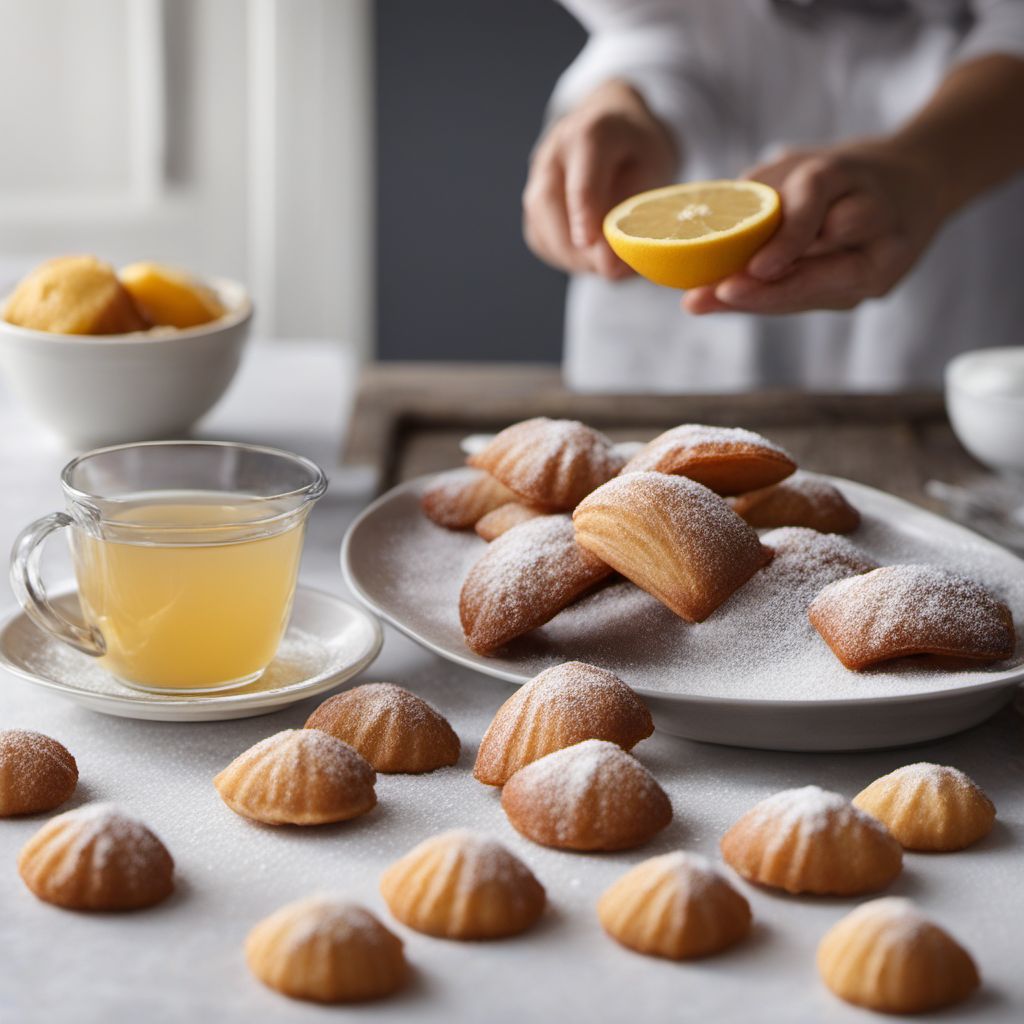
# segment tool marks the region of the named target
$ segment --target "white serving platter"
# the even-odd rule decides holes
[[[484,543],[471,532],[446,531],[427,521],[419,509],[419,497],[428,478],[399,485],[369,506],[350,527],[341,548],[342,571],[351,590],[367,607],[426,648],[453,662],[519,686],[549,665],[576,658],[615,670],[647,700],[658,728],[677,736],[722,744],[796,751],[862,750],[918,743],[966,729],[986,719],[1012,698],[1024,676],[1021,648],[1010,662],[958,671],[942,671],[910,662],[858,674],[844,669],[804,619],[791,625],[799,643],[772,647],[762,637],[774,624],[763,622],[754,589],[738,592],[704,624],[687,625],[625,581],[590,594],[540,629],[487,658],[465,647],[458,618],[458,594],[467,569],[484,551]],[[976,577],[1008,601],[1019,630],[1024,624],[1024,562],[1004,549],[958,525],[896,497],[855,482],[829,477],[861,511],[865,524],[849,538],[882,563],[917,562],[940,564]],[[704,637],[692,655],[685,650],[690,637]]]
[[[95,659],[66,646],[38,628],[18,609],[0,623],[0,666],[23,679],[92,710],[121,717],[169,721],[211,721],[244,718],[269,713],[334,688],[367,668],[379,653],[383,639],[379,621],[357,606],[320,590],[299,586],[296,591],[290,624],[275,658],[259,680],[239,690],[212,695],[162,695],[138,691],[124,684],[103,670]],[[76,593],[72,591],[60,593],[51,599],[67,616],[80,617]]]

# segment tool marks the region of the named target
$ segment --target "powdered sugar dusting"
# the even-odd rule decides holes
[[[356,903],[324,895],[318,895],[284,906],[263,924],[271,921],[287,923],[287,927],[279,933],[281,944],[280,952],[288,956],[312,944],[320,945],[321,940],[331,945],[357,943],[364,946],[377,946],[383,943],[400,944],[398,939],[390,933],[372,913]]]
[[[74,787],[78,777],[78,771],[74,758],[61,744],[46,735],[30,730],[13,729],[0,731],[0,814],[7,813],[9,808],[13,808],[13,813],[20,813],[23,807],[34,809],[39,798],[53,797],[63,789],[65,798]]]
[[[815,785],[804,787],[782,791],[758,803],[747,815],[748,821],[757,826],[770,829],[781,836],[795,830],[807,835],[817,834],[832,829],[843,829],[854,823],[859,823],[885,833],[884,827],[873,818],[858,809],[842,795],[825,790]]]

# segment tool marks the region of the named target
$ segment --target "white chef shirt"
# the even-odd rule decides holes
[[[589,42],[557,83],[549,113],[555,117],[573,108],[599,84],[614,77],[629,80],[678,139],[684,158],[679,180],[732,177],[786,146],[820,145],[893,130],[923,105],[952,65],[988,53],[1006,53],[1024,58],[1024,0],[871,0],[747,0],[561,0],[589,31]],[[936,385],[950,356],[969,348],[1024,343],[1024,175],[965,207],[949,221],[911,272],[885,298],[864,302],[850,312],[818,312],[776,317],[724,314],[695,317],[680,310],[680,293],[634,278],[614,284],[594,275],[576,275],[569,285],[566,315],[565,376],[570,386],[580,390],[683,392],[786,386],[822,391],[880,391]],[[1024,131],[1024,111],[1007,132]]]

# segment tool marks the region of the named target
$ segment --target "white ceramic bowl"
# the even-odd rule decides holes
[[[245,288],[237,282],[216,278],[204,282],[215,290],[227,312],[215,321],[190,329],[98,336],[57,334],[22,328],[0,319],[0,369],[8,387],[41,425],[72,447],[80,449],[116,443],[182,437],[222,396],[237,370],[250,327],[252,304]]]
[[[1024,472],[1024,347],[1003,347],[974,350],[959,355],[948,364],[945,371],[945,389],[947,409],[953,429],[960,441],[974,457],[994,470],[1019,474]]]

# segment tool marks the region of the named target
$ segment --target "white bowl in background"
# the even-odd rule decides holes
[[[39,423],[73,448],[82,449],[117,443],[182,437],[223,395],[236,372],[250,328],[252,304],[244,285],[215,277],[204,282],[216,292],[227,313],[210,323],[186,329],[157,328],[150,332],[115,335],[71,335],[39,331],[16,326],[0,318],[0,369],[9,388]]]
[[[981,349],[966,352],[952,359],[945,369],[945,391],[947,411],[955,434],[969,452],[988,467],[1001,472],[1024,473],[1024,346]]]

